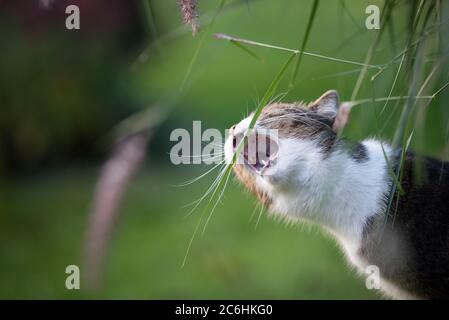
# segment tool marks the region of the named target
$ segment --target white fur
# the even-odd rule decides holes
[[[321,225],[337,238],[348,258],[363,273],[368,263],[357,254],[361,244],[363,229],[368,218],[385,212],[385,202],[383,198],[389,191],[391,184],[387,169],[387,165],[380,141],[369,139],[361,142],[366,148],[368,160],[363,162],[358,162],[343,150],[334,152],[328,157],[324,157],[320,148],[315,141],[309,139],[279,138],[279,154],[275,163],[261,176],[255,174],[256,184],[260,190],[266,192],[272,200],[272,210],[276,213],[289,219],[297,219],[306,220]],[[241,121],[234,130],[234,134],[241,134],[247,129],[251,117]],[[228,160],[232,158],[233,151],[232,144],[232,136],[225,144],[225,155]],[[382,144],[386,153],[389,157],[392,150],[390,146]]]

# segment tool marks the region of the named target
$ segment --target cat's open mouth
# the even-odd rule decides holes
[[[242,157],[240,157],[245,165],[258,174],[262,174],[263,173],[274,164],[276,159],[278,155],[279,146],[275,138],[269,135],[256,132],[253,134],[248,135],[248,139],[243,148]],[[238,146],[238,138],[234,137],[233,140],[233,145],[234,151]]]

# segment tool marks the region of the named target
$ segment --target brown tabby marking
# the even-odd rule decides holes
[[[337,137],[336,133],[332,129],[332,119],[315,111],[315,103],[307,105],[298,102],[290,104],[280,103],[271,104],[264,109],[257,123],[257,127],[268,129],[274,129],[278,130],[279,137],[288,138],[305,139],[305,138],[317,140],[322,148],[324,153],[329,153],[334,145]]]

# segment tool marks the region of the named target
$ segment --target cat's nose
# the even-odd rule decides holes
[[[233,149],[235,149],[237,145],[237,139],[235,134],[234,133],[236,126],[237,125],[233,125],[230,130],[230,135],[232,136],[233,142]]]

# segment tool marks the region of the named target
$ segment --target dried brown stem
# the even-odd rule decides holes
[[[192,34],[194,35],[198,32],[199,26],[198,21],[198,17],[197,0],[179,0],[179,5],[182,18],[185,24],[191,25],[192,30]]]

